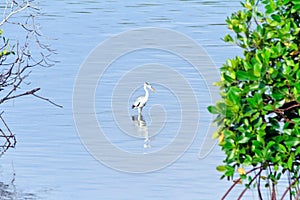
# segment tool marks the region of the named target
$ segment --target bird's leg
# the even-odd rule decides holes
[[[138,115],[141,115],[142,111],[142,108],[140,107],[138,107]]]

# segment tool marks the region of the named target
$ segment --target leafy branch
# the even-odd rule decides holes
[[[265,188],[269,190],[270,199],[275,200],[279,195],[276,188],[285,173],[290,181],[282,197],[289,193],[291,198],[299,196],[300,142],[300,21],[300,2],[296,0],[245,0],[241,2],[243,9],[233,13],[226,20],[228,27],[235,34],[226,34],[223,40],[239,46],[243,51],[243,56],[227,59],[225,64],[220,68],[221,74],[221,80],[215,84],[220,88],[221,100],[214,105],[208,107],[209,112],[216,115],[215,122],[219,127],[213,137],[219,139],[219,144],[226,156],[224,163],[216,168],[224,174],[220,177],[232,180],[236,172],[240,177],[226,192],[223,199],[227,196],[238,183],[243,182],[245,187],[236,198],[241,199],[247,190],[256,187],[258,198],[263,199],[261,184],[265,181]],[[244,168],[253,168],[246,173]],[[262,176],[263,171],[268,175],[266,177]]]

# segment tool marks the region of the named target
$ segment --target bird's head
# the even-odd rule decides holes
[[[147,82],[145,82],[144,84],[144,88],[145,87],[149,88],[152,92],[156,92],[155,88],[152,86]]]

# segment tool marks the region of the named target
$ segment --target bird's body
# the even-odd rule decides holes
[[[145,82],[144,84],[145,96],[139,96],[134,102],[132,106],[132,109],[138,108],[138,113],[141,114],[143,108],[146,104],[149,98],[149,93],[148,88],[154,92],[156,92],[155,90],[149,83]]]

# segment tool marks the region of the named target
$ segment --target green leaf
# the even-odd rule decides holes
[[[295,4],[292,8],[291,12],[293,13],[298,12],[300,11],[300,4]]]
[[[231,35],[227,34],[226,36],[225,34],[224,41],[227,42],[228,42],[232,43],[233,41],[233,37],[232,39]]]
[[[283,99],[284,97],[284,96],[281,92],[276,90],[277,91],[273,91],[271,95],[271,97],[275,99],[277,101],[279,101]]]
[[[252,164],[252,157],[250,155],[246,155],[246,157],[243,163],[243,165],[248,166]]]
[[[278,22],[281,22],[281,17],[280,16],[276,14],[272,14],[271,17],[272,19]]]
[[[268,3],[265,7],[266,11],[266,14],[270,14],[274,12],[276,8],[274,0],[269,0],[269,5]]]
[[[255,93],[253,97],[252,98],[248,98],[247,100],[249,104],[251,107],[252,108],[254,109],[262,107],[262,95],[259,93]]]
[[[253,65],[255,66],[254,67],[253,70],[254,68],[253,72],[254,76],[259,77],[260,77],[261,73],[261,70],[262,68],[261,64],[257,63]]]
[[[250,139],[249,137],[243,136],[238,142],[239,144],[243,144],[248,142]]]
[[[239,70],[236,72],[236,76],[238,80],[245,81],[249,80],[249,73],[244,71]]]
[[[300,123],[300,118],[293,118],[292,121],[298,124]]]
[[[225,115],[226,108],[226,104],[223,102],[220,101],[216,103],[216,109],[222,112],[223,115]]]
[[[278,144],[278,148],[280,148],[277,150],[283,153],[287,153],[287,150],[285,146],[281,144]]]
[[[252,108],[254,109],[258,107],[257,106],[256,102],[254,98],[248,98],[247,101],[251,107]]]
[[[220,129],[216,131],[212,134],[212,139],[216,139],[219,138],[220,134]]]
[[[253,68],[252,65],[248,62],[244,60],[242,62],[245,69],[247,71]]]
[[[228,165],[224,167],[226,167],[226,170],[225,175],[230,177],[233,176],[235,171],[234,172],[234,167]]]
[[[237,87],[231,87],[229,90],[228,94],[226,95],[228,95],[228,99],[235,104],[238,105],[240,101],[240,94],[241,90]]]
[[[263,123],[262,117],[258,117],[260,118],[256,118],[258,119],[253,122],[254,126],[254,128],[256,128],[260,127]]]
[[[266,149],[270,149],[272,146],[276,144],[275,141],[271,141],[267,143]]]
[[[216,106],[208,106],[207,108],[210,113],[215,114],[220,114],[220,112],[217,108]]]
[[[300,144],[300,142],[299,138],[293,137],[291,138],[287,139],[289,140],[284,141],[284,144],[289,148],[295,148],[296,146]]]
[[[257,92],[258,93],[255,93],[253,97],[258,105],[262,104],[263,100],[262,99],[262,94]]]
[[[274,105],[269,104],[265,106],[264,105],[264,110],[269,111],[274,111],[275,107],[274,109]]]
[[[295,154],[298,155],[300,154],[300,147],[299,145],[296,149]]]
[[[220,165],[216,167],[217,171],[221,172],[225,172],[226,171],[226,167],[224,165]]]
[[[233,77],[226,74],[223,74],[224,79],[228,82],[230,83],[234,81],[234,78]]]
[[[292,170],[293,164],[294,158],[295,160],[294,153],[291,153],[291,154],[288,160],[287,165],[289,170]]]

